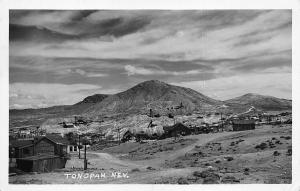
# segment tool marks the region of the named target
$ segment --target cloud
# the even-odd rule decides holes
[[[41,26],[52,23],[63,23],[72,20],[72,17],[78,15],[80,11],[64,11],[44,10],[11,10],[9,11],[10,23],[16,24],[20,24],[28,26]]]
[[[10,24],[9,27],[9,39],[11,42],[18,41],[28,41],[40,43],[43,42],[60,42],[63,40],[75,40],[77,36],[51,31],[49,30],[44,28],[40,28],[36,26],[25,26]]]
[[[51,11],[47,12],[37,11],[22,11],[18,14],[18,10],[11,10],[10,15],[10,40],[13,41],[19,40],[28,41],[49,42],[53,42],[69,40],[80,40],[92,38],[99,38],[103,36],[110,36],[119,37],[136,32],[148,25],[151,21],[147,16],[133,17],[125,17],[109,18],[105,19],[101,18],[91,21],[87,17],[96,11]]]
[[[243,10],[239,11],[226,10],[228,11],[118,11],[101,11],[92,13],[77,24],[71,21],[63,24],[59,24],[59,30],[54,30],[55,23],[46,29],[79,37],[58,43],[48,43],[37,45],[30,41],[25,43],[11,43],[10,49],[13,55],[35,55],[51,57],[87,57],[107,59],[162,59],[171,61],[182,60],[211,59],[227,59],[238,58],[258,54],[262,51],[274,52],[291,49],[291,25],[287,24],[291,22],[291,12],[286,10],[264,11]],[[270,46],[275,43],[277,46]],[[48,47],[56,47],[51,49]]]
[[[40,108],[41,104],[46,107],[57,105],[65,105],[74,104],[80,101],[84,98],[90,95],[97,93],[114,93],[119,90],[113,89],[103,89],[101,86],[88,84],[69,84],[71,85],[62,84],[38,83],[11,83],[10,86],[10,108],[24,109],[25,108]]]
[[[75,75],[79,75],[90,78],[103,77],[109,76],[107,75],[109,74],[102,73],[92,72],[88,72],[82,69],[76,68],[74,69],[67,69],[63,70],[55,71],[55,74],[64,75],[70,75],[74,74]]]
[[[137,67],[130,65],[126,65],[124,68],[127,73],[128,76],[135,75],[154,75],[152,76],[161,75],[175,75],[173,76],[182,75],[191,75],[200,74],[201,72],[200,70],[196,70],[180,71],[181,72],[175,71],[169,71],[153,69],[149,69],[141,67]]]
[[[147,69],[139,67],[140,68],[136,67],[135,67],[131,65],[127,65],[123,68],[127,71],[128,76],[137,74],[146,75],[152,75],[156,72],[153,70]]]
[[[223,100],[229,99],[249,93],[256,93],[264,95],[276,95],[276,97],[290,99],[292,98],[292,78],[290,73],[270,73],[268,74],[252,74],[236,75],[236,76],[220,78],[208,80],[196,81],[174,83],[172,84],[191,88],[213,98]]]
[[[266,53],[259,56],[255,56],[247,58],[242,59],[237,62],[233,63],[230,64],[230,69],[233,71],[250,73],[248,72],[257,72],[261,73],[265,71],[269,71],[269,69],[277,69],[277,71],[283,71],[283,69],[288,69],[290,73],[292,65],[292,51],[290,50],[286,50],[288,51],[284,51],[270,54]]]

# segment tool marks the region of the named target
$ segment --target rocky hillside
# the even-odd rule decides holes
[[[255,108],[269,111],[286,110],[290,110],[292,107],[292,101],[290,100],[277,98],[275,97],[249,93],[242,96],[227,100],[228,101],[225,101],[226,104],[233,107],[249,107],[254,106]]]
[[[150,81],[146,81],[135,86],[123,92],[113,95],[109,96],[102,101],[94,105],[87,109],[84,113],[85,115],[94,116],[99,115],[105,113],[140,113],[147,112],[151,108],[156,112],[162,114],[172,111],[177,112],[190,112],[196,110],[207,110],[212,109],[223,102],[217,101],[189,88],[185,88],[168,84],[160,81],[154,80]]]
[[[109,96],[110,95],[104,94],[94,94],[94,95],[86,97],[86,98],[79,102],[74,105],[78,105],[90,103],[98,103],[100,102]]]

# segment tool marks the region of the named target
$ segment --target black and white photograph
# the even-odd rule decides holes
[[[292,9],[196,9],[192,10],[146,9],[9,9],[9,97],[8,146],[8,185],[32,184],[169,184],[173,185],[190,184],[292,184],[292,156],[292,121]]]

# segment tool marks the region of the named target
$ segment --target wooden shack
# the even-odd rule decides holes
[[[232,127],[233,131],[238,131],[251,130],[255,129],[255,120],[243,120],[235,119],[237,120],[232,120]]]
[[[64,168],[67,160],[67,158],[59,157],[61,156],[53,155],[42,154],[40,155],[36,155],[24,158],[20,158],[16,160],[17,166],[19,169],[25,172],[49,172],[55,169],[59,169]]]
[[[60,139],[59,136],[52,136],[48,135],[39,139],[35,142],[34,153],[35,155],[40,154],[55,155],[62,156],[66,154],[67,152],[67,148],[68,142],[63,140],[63,138]]]
[[[60,168],[64,168],[67,160],[67,149],[68,141],[62,137],[55,135],[48,135],[44,137],[35,138],[34,140],[25,142],[21,141],[11,142],[10,147],[10,151],[12,151],[10,154],[10,158],[15,158],[17,166],[17,168],[23,171],[28,172],[34,171],[37,172],[48,172],[54,169]]]

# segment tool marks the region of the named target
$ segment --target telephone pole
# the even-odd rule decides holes
[[[86,143],[84,146],[84,154],[85,152],[84,157],[84,170],[87,170],[87,165],[86,152]]]
[[[79,155],[78,156],[80,160],[80,146],[81,148],[80,141],[80,134],[78,134],[78,147]]]

